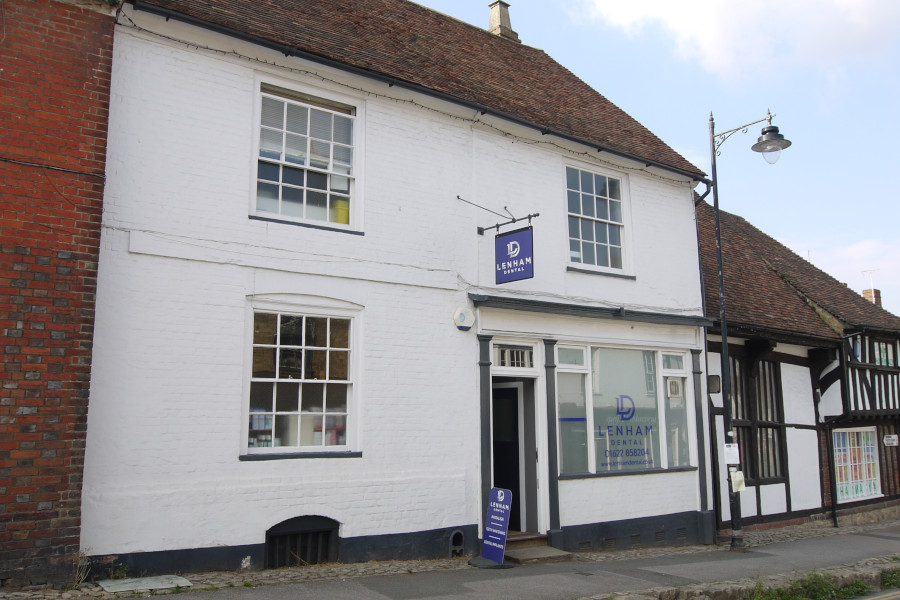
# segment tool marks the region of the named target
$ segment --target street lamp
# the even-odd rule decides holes
[[[727,327],[720,219],[717,182],[718,183],[716,158],[723,143],[733,134],[738,131],[746,132],[750,126],[766,121],[768,125],[763,128],[757,143],[750,148],[754,151],[760,152],[769,164],[777,162],[782,150],[790,146],[791,142],[779,133],[778,127],[772,125],[773,115],[767,110],[767,116],[742,126],[719,133],[715,133],[715,122],[711,112],[709,121],[713,201],[715,217],[715,230],[718,276],[721,338],[721,384],[724,414],[724,426],[726,442],[737,443],[733,429],[733,413],[731,393],[731,372],[728,348]],[[730,511],[732,528],[731,550],[743,550],[740,498],[734,487],[732,479],[732,468],[726,464]]]

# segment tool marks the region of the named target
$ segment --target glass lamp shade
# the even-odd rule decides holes
[[[779,133],[778,127],[769,125],[762,129],[762,134],[758,139],[757,143],[750,148],[754,151],[760,152],[769,164],[774,164],[780,158],[781,150],[788,148],[792,143]]]
[[[764,159],[768,164],[775,164],[779,160],[781,153],[781,148],[776,146],[771,149],[767,150],[762,150],[761,152]]]

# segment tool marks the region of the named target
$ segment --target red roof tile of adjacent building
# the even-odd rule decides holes
[[[839,339],[841,334],[865,329],[900,333],[900,318],[875,305],[738,216],[720,210],[726,301],[726,313],[729,329],[757,330],[820,339]],[[702,201],[697,207],[698,228],[707,316],[718,321],[719,307],[719,292],[713,207]],[[835,328],[829,327],[826,321],[830,316]],[[816,307],[827,314],[821,316]]]
[[[660,139],[541,50],[508,39],[405,0],[132,0],[138,8],[167,11],[173,15],[265,43],[281,46],[356,69],[473,104],[621,154],[642,159],[693,177],[704,177],[704,173],[664,143]]]

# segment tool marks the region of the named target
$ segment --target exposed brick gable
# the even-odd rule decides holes
[[[57,1],[7,0],[3,3],[5,36],[0,45],[0,151],[0,338],[4,353],[0,402],[0,582],[4,585],[69,580],[79,545],[81,486],[86,424],[109,95],[113,20],[109,13]]]

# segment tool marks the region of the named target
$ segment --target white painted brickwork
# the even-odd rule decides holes
[[[577,163],[558,150],[519,141],[461,119],[371,95],[314,77],[197,50],[121,27],[115,45],[106,192],[84,488],[82,546],[90,555],[262,543],[268,527],[299,515],[323,515],[341,522],[341,537],[409,532],[477,523],[481,520],[478,357],[476,331],[458,332],[451,318],[471,290],[699,316],[701,304],[691,188],[622,171],[632,198],[629,216],[632,280],[567,272],[564,165]],[[358,306],[350,448],[363,457],[243,462],[253,298],[272,297]],[[361,235],[248,219],[254,168],[255,104],[260,80],[357,104],[357,198],[365,199]],[[696,472],[657,477],[632,477],[561,486],[564,516],[573,523],[646,516],[699,508]],[[586,329],[575,320],[506,313],[478,327],[575,340],[580,336],[679,349],[701,348],[698,328],[593,323]],[[493,234],[478,237],[475,228],[493,224],[498,218],[457,199],[457,195],[502,213],[504,205],[517,216],[540,211],[535,222],[536,278],[496,289],[493,282]],[[141,13],[131,16],[148,29],[279,61],[286,58]],[[615,483],[623,486],[625,505],[597,511],[592,495]],[[294,60],[290,65],[383,93],[388,88]],[[461,109],[419,97],[417,101],[458,113]]]

